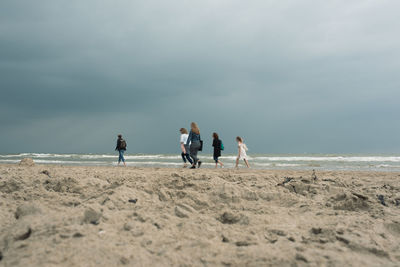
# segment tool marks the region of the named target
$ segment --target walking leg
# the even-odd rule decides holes
[[[245,159],[244,160],[247,167],[248,168],[250,168],[248,161]]]
[[[187,159],[190,163],[191,164],[193,164],[193,162],[188,153],[185,154],[185,155]]]

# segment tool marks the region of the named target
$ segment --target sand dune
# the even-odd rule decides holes
[[[278,171],[211,169],[188,170],[181,169],[95,167],[70,167],[28,164],[24,165],[0,165],[0,265],[7,266],[239,266],[400,266],[400,173],[320,172]]]

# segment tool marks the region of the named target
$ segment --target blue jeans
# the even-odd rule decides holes
[[[185,164],[188,160],[190,163],[191,164],[193,164],[193,162],[188,153],[186,153],[186,154],[182,152],[181,155],[184,162]]]
[[[124,155],[124,150],[118,150],[119,152],[119,156],[118,163],[122,162],[120,161],[125,162]]]
[[[189,155],[189,151],[190,149],[189,145],[184,145],[186,152],[187,153],[183,153],[182,151],[181,155],[184,162],[185,164],[188,160],[190,163],[191,164],[193,164],[193,162]]]
[[[190,146],[190,156],[193,160],[193,163],[196,165],[197,164],[199,160],[197,156],[197,154],[200,148],[200,141],[192,141],[191,145]]]

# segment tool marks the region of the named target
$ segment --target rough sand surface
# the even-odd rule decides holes
[[[211,169],[201,169],[195,170],[146,168],[37,166],[0,165],[0,266],[242,266],[400,266],[400,173],[317,172],[315,177],[311,172]]]

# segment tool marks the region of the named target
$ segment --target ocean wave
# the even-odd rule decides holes
[[[287,155],[262,155],[258,154],[249,157],[250,164],[256,169],[281,168],[308,169],[315,168],[329,170],[365,170],[398,171],[400,167],[400,156],[384,156],[362,155],[358,156],[340,155]],[[70,154],[48,153],[21,153],[19,154],[6,154],[0,155],[0,163],[7,164],[14,164],[27,157],[33,158],[36,163],[41,164],[51,164],[89,166],[112,166],[117,164],[118,157],[118,153],[108,154],[93,154],[89,153],[83,154],[72,153]],[[132,166],[173,167],[181,167],[183,164],[180,154],[124,154],[128,165]],[[226,167],[233,167],[237,156],[234,154],[227,154],[219,157]],[[203,167],[214,167],[215,165],[211,154],[201,154],[200,158],[203,162]],[[241,167],[243,163],[241,160]]]
[[[295,167],[304,166],[302,164],[274,164],[278,167]]]
[[[225,160],[236,160],[237,156],[222,156],[218,159]]]
[[[380,164],[372,167],[383,168],[400,168],[400,165],[396,165],[384,164]]]
[[[281,161],[321,161],[344,162],[400,162],[400,157],[395,157],[391,156],[391,157],[378,156],[374,157],[366,156],[365,157],[361,156],[356,157],[354,156],[345,157],[347,156],[324,157],[311,157],[305,156],[303,157],[299,156],[291,157],[293,156],[283,157],[266,157],[260,156],[262,157],[254,157],[251,159],[256,160]]]
[[[37,158],[61,158],[82,159],[109,159],[118,158],[118,154],[62,154],[39,153],[21,153],[19,154],[0,155],[0,158],[22,158],[26,157]],[[125,154],[125,159],[179,159],[182,157],[179,155],[164,155],[160,154],[152,155],[133,155]]]
[[[127,160],[126,164],[129,165],[157,165],[174,166],[182,166],[183,164],[183,162],[166,162],[152,161],[148,161],[132,162],[128,162]],[[202,166],[215,166],[215,163],[202,162]]]
[[[111,159],[117,157],[118,157],[118,155],[114,155],[102,154],[98,155],[86,154],[81,155],[77,154],[78,155],[74,155],[72,156],[77,158],[84,159]]]
[[[161,160],[166,159],[164,160],[173,159],[181,159],[181,156],[179,155],[175,156],[169,155],[135,155],[125,154],[124,157],[126,159],[138,160],[145,159],[159,159]],[[101,155],[78,155],[79,158],[86,159],[106,158],[112,159],[117,158],[118,158],[118,154],[113,155],[107,154],[103,154]]]
[[[6,159],[2,159],[1,158],[0,163],[7,163],[5,164],[10,163],[17,163],[20,161],[18,160]]]
[[[257,166],[263,167],[267,167],[272,166],[272,167],[276,164],[270,163],[252,163],[252,165]]]
[[[126,162],[126,164],[131,165],[161,165],[178,166],[182,165],[182,163],[170,162],[165,162],[149,161],[134,162],[130,161],[132,162]]]
[[[33,161],[36,163],[43,164],[75,164],[79,165],[92,164],[103,165],[103,164],[107,165],[111,163],[112,162],[106,161],[78,161],[70,160],[72,161],[54,160],[41,160],[37,159]]]
[[[176,156],[160,155],[124,155],[125,159],[131,159],[135,160],[146,159],[158,159],[162,160],[175,159],[181,159],[181,157],[180,155]]]
[[[274,167],[295,167],[304,166],[303,164],[299,164],[283,163],[260,163],[254,162],[256,163],[252,163],[252,165],[256,166],[269,167],[267,166]]]
[[[280,161],[287,162],[305,161],[312,162],[400,162],[400,156],[249,156],[249,160],[256,161],[269,161],[276,162]],[[113,159],[119,156],[116,154],[67,154],[45,153],[22,153],[16,154],[0,155],[0,158],[6,158],[4,159],[29,157],[34,158],[47,158],[51,159],[58,158],[83,159],[93,160],[100,159]],[[125,159],[138,160],[152,159],[155,160],[177,160],[181,159],[180,154],[173,155],[169,154],[156,154],[152,155],[140,154],[125,154]],[[236,160],[237,155],[224,155],[219,158],[222,160]],[[212,158],[212,155],[207,155],[203,154],[202,158]]]
[[[74,154],[58,154],[40,153],[22,153],[21,152],[20,157],[24,157],[41,158],[69,158],[73,157]]]

